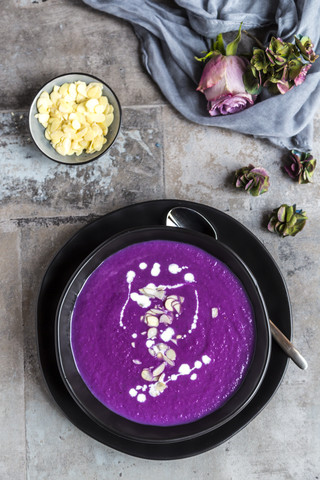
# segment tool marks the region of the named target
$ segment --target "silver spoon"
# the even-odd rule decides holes
[[[187,207],[174,207],[167,213],[166,220],[166,224],[167,226],[184,228],[201,232],[213,236],[217,239],[217,232],[207,218],[197,211]],[[276,326],[269,318],[271,334],[273,338],[283,350],[294,362],[297,366],[304,370],[308,368],[308,363],[300,353],[283,333]]]

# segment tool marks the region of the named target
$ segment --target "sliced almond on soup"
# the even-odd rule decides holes
[[[159,381],[159,383],[158,381],[155,387],[156,391],[159,391],[157,392],[162,393],[167,387],[167,385],[166,384]]]
[[[173,310],[172,303],[175,299],[171,297],[173,296],[170,296],[165,300],[165,304],[164,305],[167,310],[173,312]]]
[[[159,319],[160,323],[164,323],[170,325],[168,324],[172,324],[173,318],[174,317],[167,315],[169,314],[162,314]]]
[[[168,365],[173,366],[175,365],[174,361],[173,361],[167,357],[165,356],[164,355],[164,359]]]
[[[160,376],[163,372],[165,368],[166,364],[166,362],[163,362],[163,363],[154,369],[153,372],[152,371],[154,377]]]
[[[159,315],[163,314],[163,310],[158,308],[152,308],[146,313],[149,313],[153,315]]]
[[[165,353],[165,356],[169,359],[173,361],[176,359],[176,353],[173,349],[169,348]]]
[[[157,328],[153,327],[149,328],[149,329],[147,333],[147,337],[150,339],[156,337],[158,332]]]
[[[172,307],[175,312],[176,310],[176,313],[180,314],[181,312],[181,303],[178,301],[173,301],[171,304]]]
[[[146,369],[143,369],[141,373],[141,377],[145,380],[151,382],[153,381],[153,375],[150,370],[149,368],[144,368]]]
[[[164,299],[166,294],[164,290],[160,288],[157,288],[156,290],[155,297],[161,300],[163,300]]]
[[[155,287],[146,287],[139,289],[139,292],[149,297],[153,298],[155,297],[156,289]]]
[[[166,299],[165,304],[165,308],[170,311],[173,312],[173,311],[177,311],[177,313],[180,313],[181,309],[181,303],[183,303],[184,299],[184,297],[179,297],[176,295],[169,295]]]
[[[146,322],[148,326],[153,327],[157,327],[159,325],[159,321],[158,317],[151,315],[146,314],[145,318],[145,322]]]
[[[150,298],[157,298],[161,300],[163,300],[165,296],[165,292],[162,288],[150,286],[146,286],[146,287],[139,289],[139,292],[146,296]]]

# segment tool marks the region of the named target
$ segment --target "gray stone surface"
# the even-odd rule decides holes
[[[0,269],[1,273],[0,288],[0,381],[1,388],[0,419],[0,443],[1,447],[0,464],[0,479],[7,480],[14,478],[18,480],[24,479],[26,466],[25,459],[25,412],[24,383],[23,328],[23,322],[21,308],[22,297],[21,292],[20,234],[15,225],[8,223],[0,223],[0,238],[2,254],[0,258]]]
[[[298,186],[281,171],[284,152],[265,141],[217,129],[200,127],[186,121],[168,105],[141,66],[137,39],[126,23],[88,8],[79,0],[12,0],[3,3],[0,24],[1,45],[0,68],[1,95],[0,100],[0,236],[1,240],[0,343],[0,478],[4,480],[38,480],[113,479],[136,480],[151,478],[238,480],[316,480],[320,478],[320,418],[319,353],[320,215],[319,172],[315,174],[314,184]],[[264,243],[277,262],[287,283],[292,304],[294,341],[309,361],[308,371],[301,371],[291,363],[277,393],[263,411],[241,432],[214,450],[188,459],[166,462],[147,461],[122,454],[95,441],[73,426],[52,400],[41,374],[37,353],[35,321],[37,298],[42,278],[52,258],[72,235],[91,220],[125,205],[158,198],[177,198],[201,202],[222,210],[243,223]],[[123,122],[120,135],[108,153],[92,164],[76,167],[58,165],[42,156],[31,141],[27,126],[28,108],[36,91],[51,77],[69,71],[81,71],[91,73],[106,80],[119,96],[123,109]],[[266,231],[266,214],[282,203],[296,203],[307,211],[309,219],[305,228],[297,237],[282,239]],[[265,196],[253,198],[233,188],[230,180],[234,170],[250,163],[265,166],[271,175],[271,188]],[[320,158],[320,114],[315,121],[313,154]]]

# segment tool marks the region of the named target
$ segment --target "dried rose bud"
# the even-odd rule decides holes
[[[288,158],[290,165],[284,167],[285,170],[291,178],[298,180],[299,184],[311,183],[313,174],[316,167],[316,161],[310,153],[300,152],[296,150],[292,150]]]
[[[212,41],[212,47],[210,51],[206,52],[205,56],[201,58],[196,57],[197,61],[206,62],[197,90],[203,93],[207,100],[207,107],[210,115],[214,116],[232,114],[239,112],[253,105],[257,96],[247,92],[244,85],[243,76],[250,62],[245,58],[237,55],[237,48],[241,38],[241,23],[236,38],[231,42],[225,46],[222,34],[218,35],[216,41]]]
[[[254,167],[251,163],[248,167],[244,167],[240,169],[235,172],[235,186],[238,188],[242,188],[252,195],[257,196],[267,192],[270,185],[269,176],[265,169],[261,167]]]
[[[286,204],[282,204],[279,208],[274,209],[269,219],[268,228],[270,232],[278,233],[281,237],[290,236],[294,236],[304,228],[307,219],[306,212],[301,210],[297,210],[295,205],[290,206]]]

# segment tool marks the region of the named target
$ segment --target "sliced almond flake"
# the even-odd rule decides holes
[[[178,345],[178,343],[176,339],[171,339],[172,342],[176,345]]]
[[[165,354],[167,358],[168,358],[173,361],[176,359],[176,352],[172,349],[171,348],[167,350]]]
[[[160,323],[171,324],[172,324],[173,319],[172,316],[170,316],[166,314],[162,314],[159,319]]]
[[[175,365],[174,361],[173,361],[167,357],[165,356],[164,355],[164,360],[169,364],[167,365],[173,366]]]
[[[141,365],[143,363],[141,361],[137,359],[133,359],[132,362],[137,365]]]
[[[158,332],[157,328],[153,327],[148,330],[147,335],[149,339],[156,337]]]
[[[161,382],[157,382],[156,386],[155,387],[156,390],[160,393],[162,393],[167,387],[167,385],[166,384]]]
[[[169,311],[173,312],[172,302],[175,300],[173,299],[169,297],[168,297],[165,302],[165,308]]]
[[[152,371],[154,377],[159,376],[162,374],[165,368],[166,364],[166,362],[163,362],[163,363],[154,369],[153,372]]]
[[[163,300],[164,299],[166,294],[165,291],[158,289],[157,288],[155,295],[154,293],[155,298],[157,298],[161,300]]]
[[[159,349],[160,352],[165,352],[169,347],[164,343],[159,343],[156,345],[157,349]]]
[[[146,286],[145,288],[139,289],[139,292],[146,296],[150,298],[157,298],[161,300],[163,300],[165,296],[166,295],[164,290],[162,288],[156,287],[155,288]]]
[[[145,317],[145,322],[146,322],[148,326],[153,327],[157,327],[159,325],[159,321],[158,317],[152,315],[148,315],[148,313]]]
[[[151,369],[146,368],[144,369],[143,369],[141,373],[141,377],[145,380],[151,382],[153,381],[153,376],[150,370]]]
[[[159,378],[160,383],[161,382],[164,382],[165,377],[165,373],[162,373]]]
[[[175,310],[179,315],[181,312],[181,303],[178,301],[172,301],[171,305],[174,311]]]
[[[146,313],[149,313],[153,315],[159,315],[163,313],[163,310],[158,308],[153,308],[147,311],[149,312]]]
[[[218,315],[218,308],[212,308],[211,312],[212,318],[216,318]]]
[[[153,357],[156,356],[156,353],[154,349],[150,348],[149,347],[148,351]]]
[[[146,287],[139,289],[139,292],[144,295],[151,298],[154,298],[154,295],[156,291],[154,288],[149,287]]]

